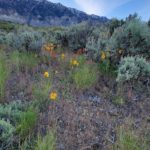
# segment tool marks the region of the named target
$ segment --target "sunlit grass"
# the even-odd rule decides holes
[[[81,67],[75,69],[72,74],[72,77],[75,84],[78,89],[83,89],[88,88],[95,84],[98,78],[98,74],[97,67],[95,66],[84,64],[86,65],[82,65]]]
[[[44,109],[45,106],[49,100],[49,94],[51,86],[51,75],[49,72],[49,77],[47,78],[46,79],[43,75],[42,78],[40,78],[38,82],[34,83],[33,86],[32,92],[35,104],[39,109]]]
[[[23,138],[24,138],[30,134],[30,132],[33,132],[35,126],[37,121],[37,112],[34,110],[31,109],[27,110],[28,111],[22,113],[20,118],[21,118],[20,122],[18,126],[17,131],[21,136]]]
[[[17,69],[18,70],[24,67],[26,67],[30,69],[31,69],[37,66],[39,61],[36,54],[25,52],[24,52],[15,51],[11,54],[10,59],[13,65],[15,65]]]
[[[4,98],[5,94],[5,89],[6,83],[10,73],[10,71],[6,56],[6,54],[2,51],[0,51],[0,99],[2,100]]]
[[[121,126],[118,131],[117,141],[116,142],[114,146],[113,150],[148,150],[148,145],[146,144],[146,140],[145,136],[142,140],[142,137],[140,137],[136,136],[134,132],[131,130],[127,129],[126,130],[124,126]]]
[[[54,131],[52,131],[48,130],[46,136],[42,137],[40,134],[38,136],[37,143],[35,147],[35,150],[55,150],[56,148],[56,136]]]

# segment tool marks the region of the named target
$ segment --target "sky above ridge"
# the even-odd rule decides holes
[[[79,10],[83,11],[89,14],[95,14],[101,16],[105,16],[109,18],[111,18],[115,17],[121,19],[127,18],[126,17],[130,14],[134,14],[132,13],[137,12],[138,14],[142,19],[147,21],[150,17],[150,0],[47,0],[56,3],[61,3],[66,6],[78,9]]]

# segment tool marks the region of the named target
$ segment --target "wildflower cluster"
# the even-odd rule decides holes
[[[56,46],[54,44],[50,43],[48,44],[44,44],[43,49],[44,50],[49,52],[53,51]]]
[[[71,65],[72,66],[79,66],[79,62],[75,59],[73,61],[72,59],[70,63]]]

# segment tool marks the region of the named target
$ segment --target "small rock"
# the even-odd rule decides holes
[[[58,149],[61,150],[65,150],[65,148],[64,144],[60,143],[58,146]]]
[[[111,109],[108,113],[110,114],[108,115],[114,116],[118,116],[119,115],[117,109]]]
[[[102,146],[98,143],[96,143],[91,146],[92,150],[101,150],[102,148]]]

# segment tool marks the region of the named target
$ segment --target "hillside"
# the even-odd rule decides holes
[[[109,20],[105,17],[101,17],[94,15],[89,15],[81,11],[71,8],[66,7],[59,3],[54,3],[44,0],[0,0],[0,19],[14,22],[29,24],[35,26],[57,26],[61,25],[65,26],[66,25],[70,25],[80,23],[84,21],[88,22],[97,23],[101,23],[106,22]]]
[[[124,21],[115,19],[112,20],[106,24],[96,24],[83,23],[67,27],[36,27],[6,22],[0,22],[0,150],[149,150],[150,144],[150,42],[150,28],[149,24],[142,21],[134,15]]]

